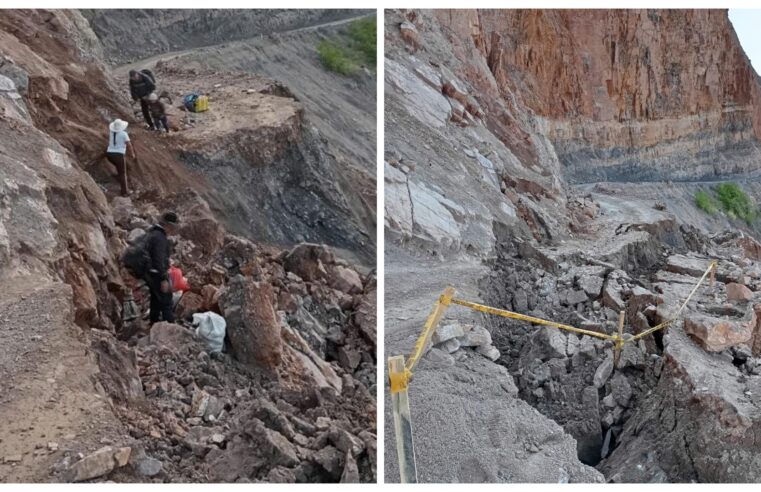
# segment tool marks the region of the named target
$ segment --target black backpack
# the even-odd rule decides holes
[[[148,76],[151,82],[155,85],[155,78],[152,71],[148,69],[144,69],[140,71],[142,72],[141,73]]]
[[[147,250],[150,233],[146,232],[129,244],[122,256],[121,260],[122,264],[129,272],[133,277],[143,279],[148,273],[151,266],[151,258]]]

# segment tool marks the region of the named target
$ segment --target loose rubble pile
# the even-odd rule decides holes
[[[288,482],[341,481],[375,481],[375,277],[362,276],[322,245],[302,244],[282,253],[224,233],[211,217],[203,200],[193,193],[165,198],[183,203],[182,225],[175,248],[176,263],[182,266],[192,286],[176,306],[177,324],[159,322],[148,330],[124,325],[121,335],[129,340],[130,349],[108,332],[98,331],[92,344],[101,369],[100,382],[114,403],[115,411],[126,424],[132,439],[121,447],[107,446],[77,461],[68,455],[60,467],[62,479],[76,481],[107,477],[121,481],[155,480],[240,482],[245,481]],[[219,312],[227,322],[226,352],[211,354],[188,322],[195,312]],[[114,198],[113,208],[122,236],[135,236],[154,209],[152,205],[144,206],[141,214],[129,199]]]
[[[431,350],[436,351],[428,356],[442,361],[449,360],[461,360],[466,357],[462,349],[471,349],[489,359],[493,361],[500,357],[500,353],[492,343],[491,333],[484,327],[452,322],[438,327],[431,340],[433,346]]]
[[[487,322],[501,355],[497,361],[510,369],[523,399],[564,427],[577,441],[579,460],[597,466],[615,481],[728,481],[730,477],[713,465],[701,468],[697,463],[710,457],[693,447],[691,460],[672,460],[658,466],[656,458],[678,453],[694,439],[710,440],[712,448],[729,449],[737,445],[736,437],[751,432],[760,417],[754,409],[755,385],[761,385],[761,325],[758,321],[761,264],[742,255],[751,239],[739,233],[704,237],[700,253],[683,246],[674,249],[663,243],[659,252],[629,256],[629,261],[615,264],[579,258],[552,263],[550,250],[507,246],[498,259],[495,271],[482,286],[492,305],[609,334],[615,333],[620,310],[625,312],[625,339],[671,318],[714,259],[719,262],[714,284],[707,278],[677,322],[665,330],[626,345],[615,368],[611,342],[547,327],[536,327],[511,320],[489,318]],[[706,405],[733,408],[740,415],[717,422],[711,434],[696,429],[711,411]],[[673,430],[660,409],[664,406],[678,408],[685,427]],[[757,451],[751,438],[736,451],[739,461],[750,460]],[[654,425],[658,439],[648,432],[647,453],[635,447],[642,446],[641,428]],[[644,472],[615,472],[639,467],[639,456],[648,456]],[[690,398],[675,395],[671,389],[694,386]],[[734,380],[722,389],[714,383],[721,378]],[[752,480],[756,472],[747,471],[742,477]],[[742,387],[736,391],[728,390],[740,382]],[[703,379],[713,381],[700,388]]]

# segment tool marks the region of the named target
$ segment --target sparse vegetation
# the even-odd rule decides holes
[[[321,41],[317,49],[321,62],[327,69],[343,75],[351,75],[357,72],[362,64],[375,71],[377,56],[377,40],[376,17],[358,19],[350,23],[348,27],[348,38]]]
[[[707,192],[702,190],[695,193],[695,202],[697,207],[709,214],[712,215],[718,212],[718,205],[715,199]]]
[[[376,28],[377,24],[375,17],[370,17],[357,20],[353,22],[349,25],[349,32],[356,45],[357,50],[363,53],[368,64],[373,68],[375,67],[377,58],[377,32]]]
[[[758,210],[746,193],[744,193],[736,183],[721,183],[716,189],[719,201],[727,214],[731,217],[737,217],[749,224],[756,220],[758,214]]]
[[[758,209],[747,194],[735,183],[722,183],[716,187],[716,198],[711,193],[704,191],[698,191],[695,195],[695,202],[697,207],[709,214],[715,214],[721,209],[728,217],[741,219],[750,224],[754,222],[758,216]]]
[[[358,67],[350,57],[346,49],[333,41],[327,40],[322,40],[318,46],[318,52],[322,63],[327,69],[344,75],[349,75],[355,72]]]

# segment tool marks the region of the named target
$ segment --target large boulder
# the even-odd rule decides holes
[[[749,309],[742,319],[727,319],[701,313],[694,313],[687,316],[684,321],[684,330],[689,335],[705,350],[711,352],[720,352],[736,345],[743,344],[748,344],[751,340],[757,324],[757,318],[754,309]]]
[[[233,356],[240,361],[250,365],[274,372],[280,364],[282,356],[282,341],[279,322],[274,309],[275,298],[271,285],[238,275],[231,280],[220,300],[220,304],[227,322],[227,332]]]

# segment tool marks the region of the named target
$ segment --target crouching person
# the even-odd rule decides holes
[[[153,91],[147,98],[149,110],[154,126],[156,130],[164,130],[168,133],[170,132],[165,103],[162,102],[157,94]]]

